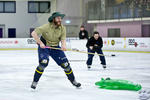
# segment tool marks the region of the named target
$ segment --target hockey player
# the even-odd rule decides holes
[[[104,69],[105,67],[106,69],[106,65],[105,56],[104,58],[103,53],[101,48],[103,47],[103,43],[102,39],[99,34],[99,32],[94,32],[93,35],[88,41],[86,45],[87,48],[89,53],[93,53],[97,52],[98,54],[103,54],[101,55],[99,56],[101,63]],[[91,68],[93,57],[95,55],[91,54],[88,54],[88,59],[86,63],[89,70]]]
[[[36,69],[35,72],[32,84],[31,83],[31,88],[35,89],[42,74],[43,74],[44,70],[48,65],[49,61],[49,56],[51,56],[56,63],[63,68],[66,75],[72,84],[77,87],[80,87],[81,85],[80,83],[76,82],[74,75],[67,58],[66,57],[64,53],[64,52],[66,49],[66,30],[64,26],[61,23],[62,20],[65,15],[66,14],[62,14],[59,12],[55,12],[49,17],[48,21],[49,21],[48,23],[36,28],[32,33],[33,38],[35,39],[38,45],[38,50],[39,64]],[[50,48],[46,48],[46,46],[58,48],[61,48],[61,50],[52,49]],[[61,42],[61,47],[59,46],[59,42]],[[41,38],[38,36],[41,35]]]

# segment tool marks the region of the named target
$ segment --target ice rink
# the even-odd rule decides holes
[[[67,50],[66,54],[69,60],[74,73],[76,77],[76,80],[82,84],[82,89],[77,89],[69,82],[62,69],[50,58],[49,64],[40,80],[36,90],[32,91],[30,88],[31,83],[33,79],[33,75],[37,65],[38,65],[37,50],[13,50],[11,51],[0,51],[0,100],[139,100],[139,96],[138,92],[133,91],[117,90],[109,90],[99,89],[96,85],[95,87],[95,82],[99,81],[102,77],[104,78],[109,77],[115,79],[122,79],[132,81],[132,82],[141,84],[144,89],[150,89],[150,53],[132,53],[120,52],[122,53],[116,52],[104,52],[105,55],[111,55],[112,53],[117,56],[112,57],[110,56],[106,57],[107,64],[107,68],[108,69],[104,70],[101,65],[98,56],[94,56],[93,65],[91,70],[87,70],[86,62],[87,54],[68,52]]]

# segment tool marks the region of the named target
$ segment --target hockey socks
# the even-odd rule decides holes
[[[69,70],[71,71],[65,71],[65,73],[72,84],[73,86],[80,87],[82,85],[80,83],[76,82],[74,75],[72,71],[72,69]]]
[[[40,78],[44,71],[41,67],[38,66],[35,71],[34,78],[33,82],[34,80],[34,82],[38,82]]]
[[[44,71],[41,67],[38,66],[35,71],[34,77],[33,81],[31,85],[31,88],[35,89],[39,80],[41,76]]]

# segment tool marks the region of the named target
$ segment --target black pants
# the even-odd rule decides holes
[[[86,63],[88,65],[92,65],[92,63],[94,55],[93,54],[88,54],[88,59]],[[103,53],[101,49],[96,50],[96,51],[88,49],[88,51],[89,53],[93,53],[98,52],[96,53],[101,54],[103,55]],[[99,57],[102,65],[106,65],[106,63],[105,56],[102,56],[100,55]]]

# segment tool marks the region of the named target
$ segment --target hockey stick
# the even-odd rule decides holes
[[[66,49],[66,51],[69,51],[76,52],[89,54],[101,56],[108,56],[110,55],[106,55],[94,53],[83,51],[81,51],[77,49]],[[45,48],[53,49],[58,50],[63,50],[60,48],[50,47],[46,46]]]

